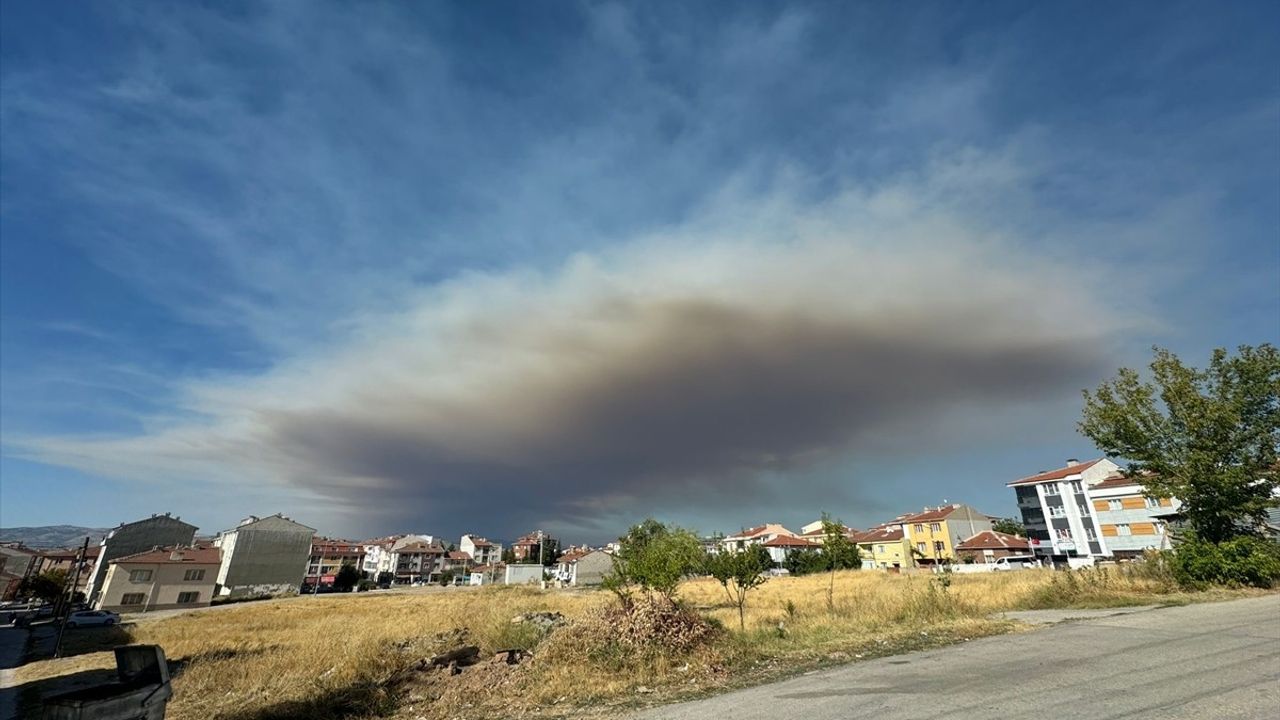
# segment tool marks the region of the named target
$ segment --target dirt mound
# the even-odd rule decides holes
[[[552,633],[539,649],[538,654],[553,659],[599,658],[620,654],[626,656],[676,655],[685,654],[706,646],[721,631],[699,614],[659,596],[642,598],[625,607],[615,604],[598,607],[575,621],[564,631]]]

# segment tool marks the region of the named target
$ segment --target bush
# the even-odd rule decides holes
[[[1270,588],[1280,582],[1280,545],[1255,536],[1242,536],[1216,544],[1192,536],[1179,545],[1170,562],[1173,575],[1181,586],[1192,588],[1201,588],[1213,584]]]

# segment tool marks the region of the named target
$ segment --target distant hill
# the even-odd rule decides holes
[[[72,547],[80,545],[88,535],[91,544],[97,544],[109,530],[105,529],[65,525],[50,526],[0,528],[0,542],[13,542],[17,541],[34,548]]]

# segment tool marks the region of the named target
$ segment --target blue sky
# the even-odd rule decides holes
[[[170,510],[213,532],[246,515],[281,511],[336,535],[468,531],[511,537],[537,524],[596,541],[651,513],[711,532],[767,521],[803,523],[825,509],[858,526],[945,498],[1012,515],[1006,481],[1093,452],[1074,431],[1080,392],[1160,344],[1202,363],[1211,348],[1280,338],[1280,50],[1275,3],[976,4],[634,3],[75,5],[7,1],[0,26],[0,274],[0,525],[111,524]]]

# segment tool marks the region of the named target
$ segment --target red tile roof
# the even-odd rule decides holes
[[[953,504],[933,509],[927,509],[919,513],[902,516],[894,521],[896,523],[911,524],[917,523],[938,521],[946,518],[961,506],[958,504]]]
[[[799,537],[781,535],[763,543],[763,547],[789,547],[812,548],[818,547],[817,544]]]
[[[966,551],[997,549],[1020,550],[1029,550],[1030,546],[1028,540],[1017,536],[991,530],[987,530],[976,534],[955,546],[958,551]]]
[[[1060,480],[1069,476],[1081,473],[1100,462],[1106,458],[1098,458],[1093,460],[1083,462],[1050,471],[1044,472],[1007,483],[1008,487]]]
[[[904,535],[904,531],[900,525],[896,525],[892,527],[885,527],[873,528],[861,533],[856,533],[852,539],[857,543],[897,542],[903,539]]]
[[[1114,473],[1105,478],[1100,482],[1090,486],[1090,490],[1102,490],[1133,486],[1137,487],[1141,487],[1141,483],[1135,478],[1127,477],[1121,473]]]
[[[110,563],[133,564],[221,564],[221,550],[216,547],[204,545],[198,545],[193,547],[172,546],[150,550],[115,559]]]

